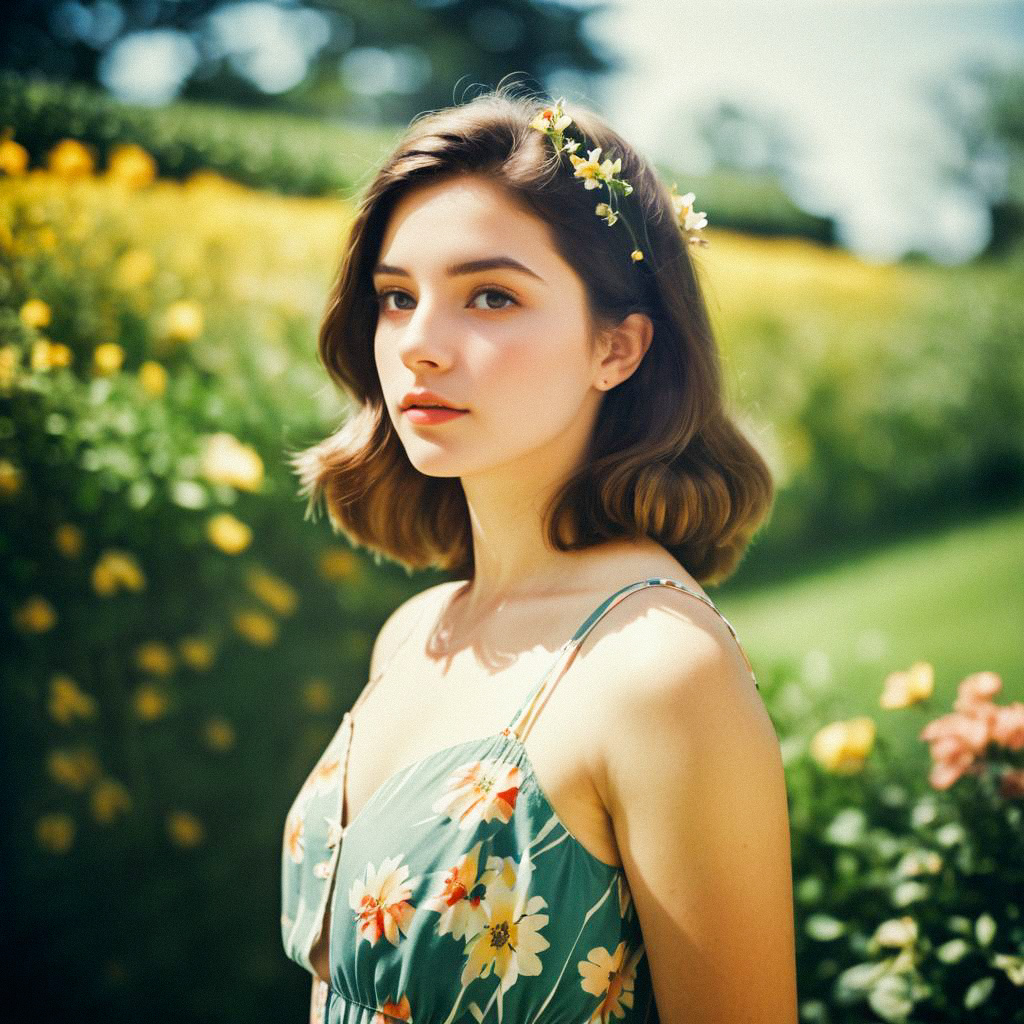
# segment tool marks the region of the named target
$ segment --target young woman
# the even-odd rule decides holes
[[[314,975],[310,1019],[345,1024],[630,1021],[669,1024],[795,1024],[797,1012],[787,795],[778,740],[736,635],[700,586],[728,577],[771,506],[772,480],[763,460],[725,414],[718,355],[690,254],[701,216],[658,181],[649,164],[593,112],[498,91],[416,120],[368,188],[358,211],[319,337],[322,362],[353,404],[339,433],[295,458],[311,507],[323,497],[334,529],[409,568],[441,567],[454,578],[415,595],[390,616],[373,647],[369,682],[297,796],[284,826],[282,931],[286,952]]]

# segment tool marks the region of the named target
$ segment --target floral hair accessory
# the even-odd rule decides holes
[[[584,187],[589,190],[605,186],[609,201],[597,203],[595,213],[604,219],[609,226],[614,225],[621,217],[628,230],[634,246],[631,256],[634,262],[643,261],[644,255],[629,220],[619,205],[618,198],[632,194],[633,188],[629,181],[617,176],[621,168],[621,158],[601,160],[602,147],[589,150],[585,159],[576,154],[582,143],[576,138],[565,139],[565,130],[574,122],[562,109],[563,99],[559,98],[552,107],[545,108],[537,114],[529,126],[550,137],[557,153],[567,153],[574,168],[575,176],[583,179]],[[673,183],[671,197],[678,225],[685,240],[691,244],[706,246],[709,242],[697,233],[707,225],[706,213],[693,211],[694,193],[690,192],[682,196],[677,194],[677,185]]]

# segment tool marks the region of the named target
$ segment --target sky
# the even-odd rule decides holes
[[[958,87],[969,106],[963,71],[973,60],[1004,68],[1024,68],[1024,0],[607,0],[608,11],[588,17],[586,32],[625,65],[602,83],[584,86],[576,76],[557,73],[546,82],[550,93],[596,106],[619,132],[653,160],[697,173],[707,169],[710,157],[695,128],[699,116],[724,100],[779,122],[800,149],[782,183],[799,207],[837,219],[840,242],[871,262],[888,263],[916,249],[943,263],[960,263],[982,251],[991,233],[988,209],[977,193],[943,179],[938,171],[943,160],[958,161],[957,141],[939,117],[928,92],[938,86]],[[302,79],[308,60],[321,44],[325,27],[318,13],[277,6],[265,0],[227,3],[213,19],[215,46],[269,93],[284,92]],[[133,33],[109,50],[100,68],[105,85],[124,99],[156,105],[170,101],[199,58],[193,42],[178,32]],[[374,90],[414,91],[429,70],[416,47],[352,47],[338,70],[372,107]],[[1006,167],[997,158],[988,169],[996,192]],[[595,0],[559,0],[586,9]],[[64,3],[85,18],[81,3]]]
[[[959,263],[981,251],[991,234],[988,210],[975,194],[940,179],[939,161],[959,156],[956,144],[928,97],[931,87],[965,82],[961,71],[976,59],[999,67],[1024,69],[1024,3],[971,0],[713,0],[687,4],[665,0],[617,0],[612,11],[590,22],[594,40],[625,57],[629,67],[609,81],[602,95],[604,113],[614,126],[651,158],[685,169],[703,170],[707,156],[696,133],[696,113],[725,98],[778,119],[801,146],[799,162],[783,184],[802,208],[837,217],[841,241],[870,262],[887,263],[915,248],[942,262]],[[994,182],[1000,178],[999,161],[991,168]]]

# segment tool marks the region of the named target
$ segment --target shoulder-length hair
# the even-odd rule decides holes
[[[437,568],[471,578],[473,561],[470,520],[460,479],[427,476],[412,467],[387,412],[373,356],[378,307],[372,277],[389,216],[399,198],[415,187],[467,173],[484,174],[548,226],[553,245],[584,283],[593,327],[619,324],[631,311],[645,312],[655,325],[651,345],[633,374],[603,396],[586,455],[545,509],[546,541],[556,550],[580,550],[612,539],[649,537],[660,543],[701,583],[719,583],[733,572],[755,531],[768,514],[775,494],[770,470],[754,446],[728,417],[724,404],[720,360],[703,297],[668,191],[647,161],[594,112],[571,103],[563,106],[588,148],[602,147],[603,154],[622,157],[620,176],[632,183],[634,192],[623,200],[646,257],[634,262],[629,234],[595,214],[595,191],[586,189],[545,135],[530,126],[545,101],[511,94],[500,86],[462,104],[416,118],[362,195],[319,331],[318,354],[330,377],[351,401],[341,429],[318,444],[288,456],[308,500],[307,520],[324,498],[331,526],[355,544],[412,569]]]

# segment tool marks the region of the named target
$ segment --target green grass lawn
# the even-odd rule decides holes
[[[998,703],[1024,699],[1024,509],[1016,509],[883,547],[774,586],[715,600],[738,633],[757,671],[779,662],[792,662],[801,680],[818,680],[836,717],[870,714],[877,719],[892,714],[896,733],[915,734],[923,722],[920,713],[883,712],[878,703],[885,674],[922,659],[934,664],[937,686],[926,719],[949,710],[959,681],[972,672],[991,669],[1004,679]]]

